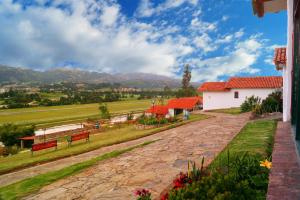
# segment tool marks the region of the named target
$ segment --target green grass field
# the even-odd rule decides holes
[[[273,120],[257,120],[259,121],[249,122],[241,131],[227,146],[217,157],[212,163],[210,167],[214,167],[224,165],[227,161],[227,154],[229,149],[230,156],[242,155],[246,153],[258,155],[265,158],[270,156],[273,148],[274,136],[276,129],[277,122]]]
[[[206,119],[210,116],[199,114],[191,115],[190,120],[185,121],[156,128],[145,130],[138,130],[132,125],[123,125],[123,127],[111,129],[106,131],[91,135],[89,144],[84,141],[76,142],[70,148],[65,140],[60,139],[59,141],[65,141],[59,143],[56,151],[52,149],[35,152],[33,157],[29,151],[20,153],[12,156],[0,158],[0,174],[3,174],[13,170],[22,168],[34,165],[34,164],[46,162],[65,157],[75,155],[86,152],[94,150],[102,147],[124,142],[147,136],[153,134],[191,122]]]
[[[227,114],[231,114],[235,115],[237,114],[241,114],[241,110],[240,107],[236,107],[236,108],[221,109],[211,110],[207,111],[210,112],[223,113]]]
[[[9,123],[21,124],[22,125],[35,124],[39,126],[46,126],[57,125],[67,123],[71,123],[86,119],[90,117],[95,117],[99,116],[98,104],[83,104],[81,105],[71,105],[61,106],[41,107],[27,108],[15,109],[8,109],[0,110],[0,124]],[[109,111],[113,114],[126,113],[133,111],[144,110],[151,106],[151,100],[131,100],[129,101],[125,101],[111,102],[107,103]]]

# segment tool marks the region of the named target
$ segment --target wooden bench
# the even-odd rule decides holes
[[[89,137],[90,133],[88,131],[84,131],[84,132],[78,134],[72,135],[68,138],[68,142],[69,146],[71,145],[73,141],[77,141],[79,140],[86,139],[86,143],[87,142],[89,141]]]
[[[36,151],[37,151],[50,148],[55,147],[55,151],[57,148],[57,140],[51,140],[53,141],[48,141],[43,143],[33,144],[31,149],[31,153],[33,156],[33,152]]]

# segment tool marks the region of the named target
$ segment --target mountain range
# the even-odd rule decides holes
[[[62,68],[58,68],[50,70],[44,71],[38,71],[29,69],[19,68],[2,65],[0,65],[0,84],[7,83],[28,83],[32,82],[47,83],[66,82],[85,83],[119,83],[125,87],[148,88],[162,88],[166,86],[173,88],[177,88],[181,86],[181,81],[182,80],[165,76],[146,73],[140,73],[114,74],[95,72],[85,71],[76,69]],[[198,85],[196,82],[192,85]]]

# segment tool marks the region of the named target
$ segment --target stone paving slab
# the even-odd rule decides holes
[[[175,176],[181,171],[187,171],[187,161],[190,160],[196,161],[199,166],[202,158],[200,157],[205,156],[205,164],[208,165],[215,157],[233,138],[247,122],[249,118],[249,114],[235,115],[219,114],[213,113],[217,117],[191,123],[177,128],[168,130],[152,136],[148,136],[146,140],[161,139],[159,141],[126,153],[118,157],[103,161],[89,168],[78,174],[55,182],[43,188],[37,193],[24,198],[27,199],[60,199],[64,200],[73,199],[117,199],[135,199],[132,192],[138,188],[148,188],[152,193],[154,198],[158,197],[161,191],[170,184]]]

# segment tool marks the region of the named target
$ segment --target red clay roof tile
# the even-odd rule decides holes
[[[225,91],[229,90],[225,88],[226,82],[206,82],[202,84],[198,89],[198,91],[202,92],[207,91]]]
[[[162,105],[156,105],[152,107],[147,110],[146,113],[150,113],[160,115],[164,115],[168,114],[168,106]]]
[[[286,66],[286,47],[283,47],[279,48],[275,48],[274,57],[274,64],[276,65],[277,69],[282,69],[282,66]]]
[[[281,76],[263,76],[261,77],[236,77],[230,78],[225,87],[228,88],[281,88],[283,85],[283,80]]]
[[[168,108],[179,109],[193,109],[198,103],[202,104],[203,100],[202,97],[198,96],[199,97],[187,97],[174,99],[170,99],[168,103]]]
[[[281,76],[263,76],[261,77],[234,77],[230,78],[228,82],[206,82],[201,85],[198,90],[202,92],[213,91],[211,92],[218,91],[228,91],[232,88],[281,88],[283,85],[283,80]]]

